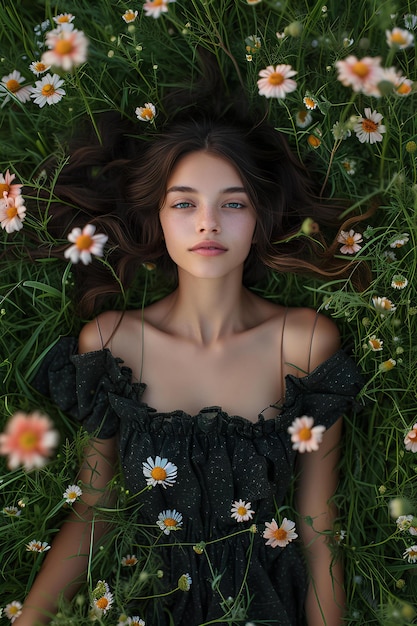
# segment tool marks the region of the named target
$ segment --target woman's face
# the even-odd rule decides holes
[[[177,163],[168,181],[166,193],[160,213],[160,220],[168,253],[177,266],[179,272],[183,271],[200,278],[220,278],[232,272],[242,272],[244,262],[249,253],[253,239],[256,222],[256,214],[237,171],[229,161],[207,152],[202,151],[186,155]]]

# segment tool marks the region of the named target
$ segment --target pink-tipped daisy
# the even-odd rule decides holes
[[[14,198],[18,197],[21,193],[22,184],[14,183],[12,181],[16,178],[16,174],[11,174],[8,169],[4,175],[0,172],[0,199],[4,199],[4,193],[6,192],[8,198]]]
[[[155,459],[148,457],[146,462],[143,462],[143,472],[148,486],[156,487],[156,485],[160,485],[166,488],[171,486],[176,482],[177,472],[177,467],[167,459],[156,455]]]
[[[4,431],[0,436],[0,454],[8,457],[8,465],[11,470],[15,469],[21,465],[27,470],[43,466],[55,448],[58,442],[58,433],[53,428],[53,424],[47,416],[37,412],[28,414],[21,412],[17,412],[11,417],[7,423]]]
[[[103,252],[104,246],[108,239],[107,235],[101,234],[94,234],[96,230],[95,226],[91,224],[87,224],[82,230],[76,226],[68,235],[68,240],[74,244],[66,249],[64,253],[65,258],[69,258],[72,263],[76,263],[81,260],[84,265],[91,263],[92,259],[92,255],[99,256],[103,256]]]
[[[162,13],[168,13],[168,4],[171,2],[175,2],[175,0],[148,0],[143,6],[144,11],[146,16],[150,16],[156,19],[160,17]]]
[[[337,238],[337,242],[343,244],[339,251],[343,254],[354,254],[360,250],[361,246],[359,245],[363,240],[361,233],[357,233],[353,230],[347,231],[342,230],[339,234]]]
[[[293,444],[293,449],[301,453],[316,451],[321,443],[325,429],[323,425],[314,426],[314,420],[311,416],[303,416],[295,419],[287,429],[289,434],[291,434],[291,440]]]
[[[346,59],[335,62],[338,73],[337,79],[345,86],[350,86],[356,92],[361,92],[367,95],[372,95],[378,97],[381,95],[378,84],[382,79],[383,70],[382,70],[380,57],[366,57],[359,59],[353,55],[349,55]]]
[[[25,82],[25,78],[21,76],[20,72],[14,70],[13,72],[2,77],[0,87],[0,93],[5,94],[4,103],[5,104],[11,99],[11,95],[18,99],[22,104],[30,100],[31,92],[31,86],[22,86],[21,83]]]
[[[9,233],[21,230],[23,227],[23,223],[26,213],[26,208],[24,204],[24,200],[21,195],[15,196],[6,196],[6,192],[3,192],[3,198],[0,202],[0,224],[2,229]]]
[[[65,71],[69,71],[87,61],[87,53],[89,41],[83,32],[73,28],[71,24],[67,26],[65,25],[48,32],[46,35],[45,44],[50,49],[43,53],[41,60],[44,64],[59,67]]]
[[[240,499],[238,501],[234,501],[232,505],[231,512],[231,517],[235,519],[238,522],[242,522],[251,520],[255,512],[250,508],[252,503],[244,501]]]
[[[406,450],[416,453],[417,451],[417,422],[416,425],[415,423],[410,431],[409,431],[404,439],[404,443]]]
[[[274,518],[271,523],[270,521],[265,523],[266,528],[263,533],[263,538],[267,539],[266,545],[270,545],[272,548],[279,547],[284,548],[292,541],[298,537],[298,535],[295,531],[295,523],[287,518],[284,518],[280,528]]]
[[[354,132],[361,143],[368,143],[373,144],[382,140],[383,138],[382,134],[386,132],[386,128],[381,123],[383,115],[374,110],[373,112],[369,107],[364,109],[365,117],[360,116],[354,127]]]
[[[66,93],[62,86],[64,84],[64,80],[60,78],[58,74],[52,74],[48,73],[39,81],[35,81],[35,87],[32,87],[31,99],[32,97],[35,103],[41,108],[46,104],[51,105],[58,103]]]
[[[267,98],[285,98],[287,93],[293,92],[297,87],[297,82],[290,77],[294,76],[297,73],[290,65],[282,64],[275,67],[271,65],[259,72],[260,79],[257,82],[259,90],[259,95],[263,95]]]

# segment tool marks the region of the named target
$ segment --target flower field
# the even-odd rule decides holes
[[[367,380],[360,397],[363,411],[345,418],[340,484],[335,498],[341,517],[331,539],[335,558],[344,562],[347,599],[346,626],[417,624],[417,345],[417,84],[416,65],[417,7],[411,0],[251,0],[102,0],[96,3],[85,0],[26,0],[16,3],[0,0],[0,451],[0,625],[13,622],[68,509],[84,495],[76,473],[87,436],[72,419],[32,386],[39,364],[61,336],[77,336],[86,320],[75,315],[73,267],[97,263],[112,272],[107,236],[92,224],[70,230],[57,239],[47,228],[56,200],[54,185],[58,173],[69,160],[68,142],[86,118],[94,125],[99,114],[115,110],[130,122],[132,135],[152,133],[163,128],[164,97],[172,88],[201,83],[203,71],[198,51],[208,52],[219,67],[225,95],[244,91],[250,104],[265,113],[318,183],[317,193],[343,203],[349,227],[333,232],[335,257],[367,263],[372,273],[369,286],[358,292],[349,279],[326,280],[271,272],[255,291],[284,305],[312,307],[335,319],[345,344]],[[113,485],[119,499],[116,509],[99,508],[97,518],[115,522],[90,564],[87,581],[72,601],[63,600],[52,624],[145,624],[141,616],[131,612],[132,600],[160,595],[163,572],[154,546],[172,534],[181,542],[182,512],[162,510],[153,527],[141,527],[133,515],[133,498],[118,477]],[[263,528],[252,525],[252,503],[241,500],[229,503],[237,532],[260,533],[272,549],[296,539],[297,515],[290,504]],[[165,295],[167,288],[153,264],[143,265],[132,287],[108,302],[108,308],[140,307]],[[149,457],[143,468],[147,489],[168,488],[177,478],[177,467],[168,459]],[[316,449],[322,435],[304,415],[289,431],[300,452]],[[224,624],[245,624],[245,596],[224,601]],[[162,593],[187,593],[194,581],[184,571],[176,588]],[[298,236],[312,236],[319,225],[307,220]],[[58,162],[51,177],[46,173],[51,156]],[[204,558],[204,541],[193,549]]]

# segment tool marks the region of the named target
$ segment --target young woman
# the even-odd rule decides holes
[[[322,228],[336,218],[314,197],[304,168],[296,161],[283,138],[264,121],[254,124],[232,112],[219,120],[198,111],[188,112],[161,133],[143,141],[112,135],[110,142],[77,149],[55,188],[63,206],[54,212],[59,231],[68,213],[71,225],[93,223],[109,236],[109,258],[120,283],[127,286],[140,263],[153,263],[172,276],[176,286],[168,296],[140,310],[106,311],[82,328],[76,355],[72,341],[62,341],[49,355],[38,376],[39,389],[49,392],[60,406],[77,417],[92,436],[79,477],[84,494],[61,529],[28,596],[16,626],[31,626],[53,614],[59,594],[72,596],[85,575],[91,546],[107,531],[103,522],[95,521],[94,506],[112,501],[107,486],[120,464],[130,494],[140,493],[137,522],[163,528],[163,548],[155,548],[163,573],[161,592],[174,588],[182,574],[188,573],[188,593],[180,591],[145,603],[138,600],[136,611],[148,624],[186,626],[223,622],[277,624],[284,626],[340,626],[344,617],[343,567],[332,559],[331,543],[336,512],[331,500],[338,482],[337,469],[343,414],[353,407],[362,383],[353,361],[340,349],[338,330],[331,320],[311,309],[283,307],[261,298],[247,287],[265,266],[281,271],[311,271],[332,277],[344,272],[320,232],[308,237],[301,231],[309,217]],[[87,313],[117,288],[107,276],[89,266],[80,279],[80,304]],[[295,472],[297,476],[295,520],[281,510]],[[229,613],[240,600],[241,613]]]

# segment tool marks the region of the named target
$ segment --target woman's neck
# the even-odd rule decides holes
[[[209,346],[232,335],[243,331],[252,326],[251,318],[252,304],[255,297],[242,285],[241,278],[237,281],[235,275],[219,279],[202,279],[180,274],[178,287],[167,299],[167,306],[164,326],[168,332],[180,335],[202,345]]]

